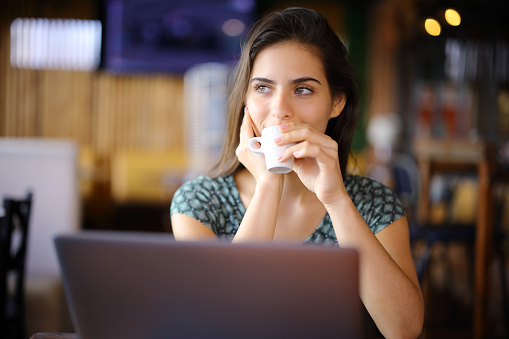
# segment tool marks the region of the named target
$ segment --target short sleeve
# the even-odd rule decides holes
[[[214,213],[213,200],[209,191],[204,188],[202,180],[196,180],[192,181],[189,181],[183,184],[175,193],[172,200],[170,211],[171,214],[178,213],[186,215],[195,219],[206,225],[208,228],[212,229],[217,222],[218,216]]]
[[[403,207],[399,199],[394,192],[384,185],[377,181],[370,178],[355,176],[348,176],[345,185],[352,200],[364,219],[371,229],[373,233],[377,233],[396,220],[406,215]]]
[[[241,203],[233,178],[229,177],[212,179],[204,175],[183,184],[175,193],[172,200],[170,210],[170,214],[178,213],[186,215],[201,222],[221,238],[229,238],[233,236],[238,228],[245,212]]]

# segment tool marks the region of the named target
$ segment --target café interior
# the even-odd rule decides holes
[[[421,338],[509,338],[509,185],[509,12],[502,0],[317,0],[311,1],[225,0],[151,1],[129,0],[28,0],[0,2],[0,194],[3,200],[2,235],[9,207],[21,202],[28,220],[16,241],[26,244],[21,287],[12,282],[7,266],[2,266],[2,338],[27,338],[39,332],[74,333],[52,243],[53,234],[85,229],[172,233],[169,210],[173,193],[186,180],[205,172],[218,156],[226,129],[224,121],[228,86],[240,48],[240,40],[251,22],[269,10],[294,6],[310,7],[324,14],[347,47],[351,62],[361,81],[361,119],[353,141],[349,172],[377,179],[395,191],[404,206],[409,221],[412,252],[425,301],[425,321]],[[4,255],[6,244],[3,237],[0,249]]]

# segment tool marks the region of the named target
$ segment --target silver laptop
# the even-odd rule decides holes
[[[237,338],[359,338],[361,331],[361,303],[359,295],[358,253],[354,250],[331,247],[251,244],[247,245],[233,245],[224,243],[176,242],[167,234],[130,232],[85,231],[75,234],[57,235],[55,243],[72,320],[80,339],[220,338],[224,339]]]

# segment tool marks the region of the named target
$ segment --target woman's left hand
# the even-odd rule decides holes
[[[300,123],[290,123],[280,126],[283,133],[282,139],[277,145],[282,145],[293,142],[298,143],[287,149],[280,161],[282,162],[294,157],[294,164],[293,169],[297,174],[304,185],[310,190],[315,193],[320,201],[325,204],[330,204],[347,194],[344,186],[339,163],[337,142],[328,136],[310,127],[309,125]]]

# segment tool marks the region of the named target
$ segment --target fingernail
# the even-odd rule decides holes
[[[281,142],[282,138],[283,137],[276,137],[274,140],[275,143],[277,143]]]
[[[300,154],[301,153],[297,151],[293,153],[294,158],[295,157],[298,157]]]
[[[288,125],[286,124],[282,124],[284,125],[280,125],[280,129],[282,130],[286,130],[288,127]]]
[[[281,160],[283,158],[283,154],[279,154],[277,157],[277,160]]]

